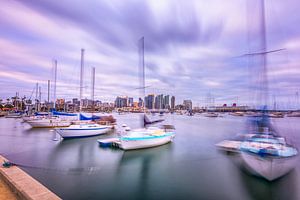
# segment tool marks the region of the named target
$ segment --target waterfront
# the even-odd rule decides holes
[[[245,131],[246,123],[246,118],[226,115],[216,118],[207,118],[202,115],[189,116],[165,114],[166,123],[174,124],[176,128],[176,137],[173,143],[154,148],[124,152],[118,149],[104,149],[99,147],[96,139],[115,136],[115,132],[102,136],[61,141],[53,141],[54,133],[51,129],[32,129],[25,123],[21,123],[21,119],[0,118],[0,152],[13,162],[23,165],[23,169],[63,199],[118,199],[122,198],[129,199],[249,199],[299,199],[299,167],[286,176],[273,182],[269,182],[247,174],[234,164],[229,157],[218,152],[215,147],[215,143]],[[297,133],[300,129],[297,125],[299,118],[284,118],[280,119],[273,119],[281,134],[292,140],[299,147],[300,139]],[[125,123],[133,128],[138,126],[138,114],[126,114],[124,115],[115,115],[119,124]]]

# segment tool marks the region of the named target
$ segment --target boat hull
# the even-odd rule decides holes
[[[36,128],[46,128],[63,127],[67,127],[71,125],[71,122],[67,121],[56,120],[52,120],[48,119],[50,120],[35,120],[27,121],[27,122],[31,127]]]
[[[131,150],[138,149],[149,148],[158,146],[166,144],[172,141],[175,136],[176,135],[171,135],[167,136],[158,138],[154,138],[139,140],[120,140],[120,148],[124,150]]]
[[[112,129],[109,127],[102,127],[104,128],[86,129],[67,129],[59,128],[61,129],[56,129],[56,132],[63,138],[73,138],[88,137],[95,136],[107,133],[107,132]]]
[[[246,169],[255,175],[262,177],[270,181],[272,181],[281,177],[288,173],[295,167],[298,157],[299,156],[284,157],[286,158],[280,157],[267,156],[263,157],[252,153],[243,152],[241,153]]]

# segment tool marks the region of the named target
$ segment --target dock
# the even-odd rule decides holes
[[[1,162],[0,171],[0,179],[4,181],[9,187],[12,191],[17,197],[18,199],[35,200],[60,200],[61,198],[59,197],[39,182],[33,178],[17,166],[4,167],[2,164],[6,161],[8,161],[7,159],[0,155],[0,164]]]
[[[97,141],[101,147],[113,147],[120,148],[121,143],[119,138],[109,138],[105,139],[98,139]]]
[[[225,140],[221,142],[216,144],[217,147],[221,150],[228,152],[239,152],[240,150],[240,146],[242,142],[242,141],[229,140]]]

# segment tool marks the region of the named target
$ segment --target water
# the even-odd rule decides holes
[[[166,114],[166,123],[174,124],[176,128],[176,137],[173,143],[167,144],[159,147],[141,150],[128,151],[106,148],[100,148],[97,143],[97,139],[117,136],[114,131],[106,135],[88,138],[54,141],[55,133],[52,129],[32,129],[26,123],[22,123],[20,119],[10,119],[0,118],[0,153],[12,161],[21,164],[23,169],[50,189],[64,199],[175,199],[231,199],[235,200],[260,199],[300,199],[299,176],[300,166],[286,176],[273,182],[269,182],[251,175],[242,170],[232,161],[231,156],[225,155],[216,150],[215,143],[233,136],[238,133],[245,132],[246,118],[225,115],[221,118],[208,118],[198,115],[192,117],[183,115],[176,115]],[[283,119],[275,119],[274,123],[282,135],[295,143],[298,147],[300,143],[299,127],[300,118],[285,118]],[[119,124],[125,123],[132,128],[139,126],[139,116],[135,114],[128,114],[124,115],[115,115]]]

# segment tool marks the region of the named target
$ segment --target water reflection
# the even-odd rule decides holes
[[[124,180],[119,182],[119,187],[123,187],[127,184],[126,188],[128,188],[128,184],[133,185],[134,191],[131,191],[134,199],[144,199],[151,198],[151,192],[150,187],[152,179],[152,175],[155,175],[157,170],[160,171],[160,166],[156,163],[161,163],[163,162],[168,163],[172,158],[172,143],[168,143],[168,144],[161,146],[153,148],[140,150],[124,151],[124,152],[120,160],[120,162],[116,171],[116,177],[120,180]]]
[[[116,149],[98,147],[97,139],[116,136],[114,131],[108,135],[86,138],[57,141],[53,141],[53,132],[48,129],[32,129],[27,125],[15,119],[0,119],[0,153],[7,155],[12,160],[27,165],[31,165],[37,168],[23,168],[29,173],[64,199],[184,199],[249,199],[299,199],[299,163],[296,169],[286,176],[271,183],[248,174],[239,168],[239,159],[232,154],[224,155],[217,153],[214,144],[221,140],[232,137],[237,133],[241,133],[245,127],[245,120],[239,117],[227,116],[221,118],[211,119],[200,116],[166,115],[167,119],[176,125],[176,137],[173,143],[154,148],[135,151],[124,151]],[[300,123],[299,119],[284,119],[276,119],[279,130],[286,130],[285,136],[292,138],[299,147],[300,142],[299,127],[292,125]],[[119,124],[125,123],[132,128],[136,127],[136,116],[130,114],[117,116]],[[236,160],[234,165],[232,160]]]

